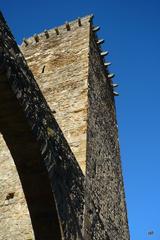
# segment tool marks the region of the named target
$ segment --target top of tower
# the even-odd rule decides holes
[[[55,27],[51,29],[47,30],[46,29],[42,32],[37,34],[33,34],[35,35],[26,39],[24,38],[22,43],[20,47],[26,47],[35,45],[42,40],[47,39],[51,37],[58,38],[56,37],[60,38],[65,34],[70,31],[72,31],[84,26],[85,26],[86,23],[91,21],[93,17],[93,14],[80,18],[76,18],[78,19],[68,22],[66,21],[63,25]]]

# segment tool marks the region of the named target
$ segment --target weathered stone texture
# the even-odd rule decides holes
[[[100,57],[101,49],[96,45],[97,37],[91,30],[90,43],[89,65],[88,96],[88,120],[87,143],[87,159],[86,178],[85,211],[84,222],[85,220],[84,229],[84,238],[88,240],[100,240],[104,239],[109,240],[128,240],[129,238],[127,216],[125,203],[123,182],[119,149],[118,135],[113,90],[111,85],[112,81],[108,79],[108,70],[105,69],[101,55]]]
[[[27,206],[26,207],[26,202],[22,188],[16,168],[14,162],[3,138],[0,134],[0,240],[20,240],[24,239],[25,240],[34,239],[33,231],[32,229],[31,222]],[[10,193],[14,194],[13,198],[8,199]]]
[[[84,173],[85,172],[86,160],[86,131],[87,109],[87,90],[88,68],[89,37],[90,22],[91,16],[81,19],[82,26],[78,26],[78,20],[74,21],[70,23],[70,31],[67,30],[65,25],[58,27],[59,35],[57,35],[54,29],[48,31],[49,35],[47,39],[44,33],[38,35],[40,40],[36,44],[34,37],[27,39],[28,45],[22,44],[21,49],[29,66],[33,73],[40,88],[48,103],[72,150]]]

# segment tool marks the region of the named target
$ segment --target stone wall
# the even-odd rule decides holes
[[[0,136],[0,240],[20,240],[24,239],[25,240],[34,239],[34,235],[32,229],[31,222],[26,202],[20,181],[15,165],[8,148],[1,134]]]
[[[104,62],[101,55],[102,50],[97,44],[97,35],[91,30],[90,41],[89,66],[88,93],[88,116],[87,139],[87,158],[85,200],[85,211],[84,238],[88,240],[94,239],[99,240],[105,239],[112,240],[128,240],[129,238],[127,215],[125,203],[124,190],[121,165],[119,149],[118,132],[116,118],[114,98],[112,83],[112,80],[108,78],[109,71],[104,66]]]
[[[86,131],[87,109],[87,103],[88,105],[87,96],[88,62],[89,42],[90,16],[80,19],[81,22],[80,27],[78,19],[69,23],[70,30],[66,30],[66,24],[59,27],[48,31],[48,37],[47,39],[45,33],[38,34],[38,42],[36,42],[34,36],[26,40],[28,44],[22,43],[21,49],[29,66],[33,73],[38,84],[50,107],[68,142],[83,172],[85,172],[86,162]],[[59,34],[57,36],[55,29],[58,29]]]

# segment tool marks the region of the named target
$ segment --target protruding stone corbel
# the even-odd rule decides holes
[[[78,26],[82,26],[81,18],[78,18]]]
[[[100,30],[100,26],[96,26],[98,27],[93,27],[92,31],[93,29],[93,32],[96,32]]]
[[[108,76],[108,79],[111,79],[116,76],[115,75],[114,73],[110,73]]]
[[[24,38],[23,37],[23,41],[26,47],[27,45],[28,47],[28,41]]]
[[[110,66],[112,63],[110,62],[105,62],[104,65],[106,67]]]
[[[91,22],[93,20],[94,16],[92,13],[90,16],[89,22]]]
[[[70,25],[67,21],[65,24],[67,31],[70,31]]]
[[[114,83],[110,85],[114,88],[115,88],[119,86],[118,84]]]
[[[105,40],[103,39],[99,39],[97,42],[98,45],[103,44]]]
[[[101,56],[103,56],[103,57],[108,55],[110,53],[107,51],[103,52],[101,52]]]
[[[39,36],[36,34],[34,34],[34,38],[36,43],[40,42],[39,41]]]
[[[55,31],[58,36],[59,34],[59,29],[57,28],[55,28]]]
[[[90,18],[93,19],[94,18],[94,14],[91,14]]]
[[[45,36],[47,40],[49,38],[49,34],[47,30],[44,30]]]
[[[119,93],[118,93],[114,91],[113,94],[115,96],[119,96]]]

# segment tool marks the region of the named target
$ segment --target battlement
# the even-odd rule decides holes
[[[60,26],[55,27],[52,29],[48,30],[44,30],[44,32],[39,33],[26,39],[24,38],[21,46],[20,47],[26,46],[27,47],[32,47],[38,43],[39,42],[49,38],[58,39],[62,37],[64,37],[65,34],[70,31],[75,31],[81,27],[85,26],[85,24],[92,20],[93,16],[94,15],[88,15],[88,16],[80,18],[77,19],[66,23]]]

